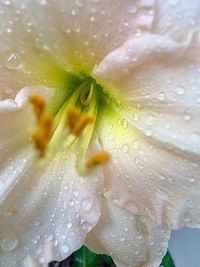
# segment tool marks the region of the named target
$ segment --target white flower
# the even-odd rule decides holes
[[[49,261],[66,257],[81,246],[85,244],[94,251],[111,255],[118,267],[157,267],[167,249],[170,230],[183,226],[200,227],[200,43],[199,39],[200,11],[200,0],[170,0],[166,1],[158,0],[64,0],[0,0],[0,95],[2,99],[0,103],[0,145],[1,149],[0,168],[0,267],[23,266],[23,261],[26,267],[46,265]],[[77,106],[82,110],[81,117],[90,116],[97,119],[83,127],[82,134],[72,135],[65,125],[66,113],[70,106]],[[98,151],[107,151],[111,157],[110,161],[96,168],[94,156]],[[35,144],[39,147],[42,140],[44,147],[39,150],[44,159],[38,159]],[[42,104],[42,124],[38,115],[37,100]],[[68,112],[67,126],[71,118]],[[78,112],[74,107],[71,112]],[[30,103],[31,98],[35,112]]]

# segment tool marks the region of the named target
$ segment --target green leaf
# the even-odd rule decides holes
[[[73,253],[73,263],[72,267],[96,267],[98,254],[93,253],[87,248],[83,246],[79,249],[79,250]]]
[[[112,258],[106,255],[99,255],[92,252],[87,248],[84,246],[77,251],[73,253],[73,262],[72,267],[96,267],[100,265],[98,264],[104,264],[105,267],[114,266],[114,264]],[[160,267],[175,267],[175,265],[171,256],[169,252],[167,252],[163,259],[161,264]]]
[[[108,266],[109,266],[114,263],[113,262],[113,261],[111,257],[106,255],[98,255],[98,258],[100,261]]]
[[[160,266],[161,267],[175,267],[175,265],[171,256],[169,252],[169,250],[164,257]]]

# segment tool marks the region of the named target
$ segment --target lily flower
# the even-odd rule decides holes
[[[84,244],[96,252],[110,255],[118,267],[157,267],[166,252],[171,229],[177,229],[185,225],[192,227],[200,227],[200,43],[199,39],[200,11],[200,0],[170,0],[166,1],[158,0],[50,0],[16,1],[0,0],[0,145],[1,149],[0,164],[0,266],[5,267],[23,266],[30,267],[47,266],[48,262],[65,258]]]

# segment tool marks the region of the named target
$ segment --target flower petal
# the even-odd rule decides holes
[[[81,71],[91,70],[94,64],[99,62],[106,54],[123,43],[128,38],[138,32],[149,30],[153,17],[153,0],[131,1],[130,0],[120,1],[92,1],[88,0],[84,1],[79,0],[74,2],[73,0],[67,1],[60,0],[58,1],[47,2],[44,5],[44,1],[29,2],[27,8],[34,11],[35,18],[40,22],[39,27],[40,29],[42,24],[49,42],[55,48],[59,58],[63,61],[65,65],[68,63],[74,67],[83,70]]]
[[[199,33],[193,33],[186,43],[177,43],[165,36],[153,35],[147,35],[139,39],[133,39],[129,41],[123,46],[107,56],[101,64],[96,69],[94,74],[105,87],[112,89],[114,94],[119,93],[126,101],[126,111],[131,120],[139,130],[146,132],[149,128],[149,134],[159,140],[174,146],[179,149],[185,150],[193,153],[200,154],[200,125],[198,120],[200,111],[200,91],[199,70],[200,66],[199,55],[200,42],[199,41]],[[137,61],[133,58],[137,50]]]
[[[183,225],[196,226],[200,226],[200,201],[199,192],[200,182],[199,175],[200,171],[199,156],[188,153],[168,144],[163,141],[144,134],[130,123],[121,115],[119,111],[113,110],[109,106],[109,112],[105,107],[100,116],[102,119],[99,125],[98,131],[100,136],[100,142],[103,148],[108,150],[112,156],[112,160],[104,170],[105,176],[105,197],[109,200],[125,210],[149,217],[159,224],[167,224],[173,228],[178,228]]]
[[[0,186],[1,191],[0,204],[0,256],[2,266],[8,265],[12,267],[26,265],[35,266],[37,263],[43,265],[52,260],[65,258],[82,245],[87,233],[97,222],[100,215],[100,196],[98,193],[104,185],[100,171],[98,173],[98,178],[95,172],[90,175],[86,178],[82,178],[77,174],[75,164],[75,151],[73,147],[69,150],[64,149],[55,156],[49,164],[45,165],[39,164],[34,156],[34,152],[32,146],[28,144],[25,133],[28,129],[30,124],[27,119],[31,122],[31,110],[27,104],[27,97],[28,91],[31,92],[30,88],[19,93],[16,97],[15,101],[4,101],[0,103],[0,114],[3,125],[3,131],[0,131],[1,141],[7,140],[3,146],[6,156],[0,159],[1,170],[0,175]],[[43,90],[43,95],[51,96],[55,97],[55,90],[53,95],[52,90],[47,88]],[[10,139],[6,140],[6,132]],[[42,94],[41,87],[38,91]],[[24,145],[20,144],[24,141]]]
[[[71,0],[65,1],[61,0],[57,1],[29,1],[21,2],[20,0],[14,1],[8,1],[0,0],[0,7],[1,11],[0,18],[0,58],[2,59],[0,63],[0,82],[1,86],[0,97],[14,96],[19,89],[28,85],[46,84],[54,87],[58,86],[63,88],[67,79],[65,71],[74,70],[80,70],[84,72],[91,69],[95,63],[97,63],[109,52],[123,43],[131,35],[138,34],[142,31],[148,30],[152,21],[153,0],[139,0],[133,1],[127,0],[122,2],[120,1],[78,1]]]
[[[149,218],[130,213],[123,209],[118,207],[112,202],[104,200],[102,214],[98,223],[87,236],[86,244],[89,248],[98,253],[110,254],[118,267],[124,267],[128,266],[137,267],[141,266],[146,267],[158,267],[167,249],[169,236],[170,232],[166,229],[158,226],[152,222]]]
[[[40,33],[33,24],[25,6],[25,2],[18,1],[7,1],[1,0],[0,3],[0,48],[0,56],[1,60],[0,65],[0,99],[4,99],[10,97],[14,97],[20,89],[28,85],[35,85],[46,84],[47,86],[62,87],[67,84],[67,74],[61,68],[56,60],[56,55],[52,54],[48,47],[41,43],[40,38]]]
[[[169,0],[167,1],[157,0],[155,6],[155,12],[154,21],[152,29],[152,32],[159,34],[166,34],[170,36],[174,39],[178,41],[185,40],[190,32],[196,29],[199,29],[200,21],[199,12],[200,14],[200,2],[195,0],[191,0],[189,3],[187,0]]]

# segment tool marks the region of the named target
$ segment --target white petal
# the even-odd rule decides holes
[[[1,60],[0,65],[0,99],[4,99],[8,97],[14,97],[20,89],[28,85],[36,85],[45,84],[49,86],[62,87],[67,84],[67,75],[58,64],[55,58],[57,56],[51,53],[47,47],[41,44],[39,39],[40,33],[32,23],[29,13],[25,5],[27,3],[20,1],[8,1],[0,0],[0,56]]]
[[[101,217],[98,223],[88,235],[85,244],[98,253],[110,254],[118,267],[124,267],[128,266],[137,267],[141,266],[148,267],[158,267],[167,249],[169,235],[169,231],[164,228],[158,226],[146,217],[139,216],[136,214],[128,212],[112,203],[105,200],[104,203]]]
[[[46,83],[52,86],[63,86],[66,81],[66,73],[61,69],[70,70],[80,70],[85,72],[91,69],[95,63],[97,63],[109,52],[120,45],[132,35],[138,34],[149,29],[153,18],[153,0],[138,0],[134,1],[126,0],[122,3],[120,0],[114,1],[84,1],[80,0],[76,1],[72,0],[65,1],[61,0],[57,1],[22,1],[18,0],[9,2],[1,0],[0,5],[1,14],[0,15],[0,55],[1,59],[0,68],[1,78],[0,82],[1,86],[0,96],[11,95],[15,95],[16,91],[28,84],[31,85]]]
[[[112,88],[114,93],[120,94],[122,98],[126,99],[127,112],[130,120],[134,123],[136,127],[144,133],[149,129],[149,135],[153,135],[157,140],[167,142],[179,149],[185,150],[193,153],[200,154],[200,126],[199,122],[200,106],[200,89],[199,70],[200,66],[199,55],[199,50],[200,46],[199,39],[199,33],[193,33],[186,43],[177,43],[165,36],[153,35],[145,36],[137,40],[133,39],[129,41],[123,46],[112,53],[95,69],[95,76],[108,88]],[[137,60],[133,62],[135,51],[137,51]],[[134,122],[134,116],[137,117]]]
[[[54,48],[58,47],[60,50],[56,49],[58,57],[63,60],[65,64],[69,63],[86,71],[86,69],[90,70],[93,65],[98,62],[109,52],[123,43],[129,36],[142,31],[149,30],[153,17],[153,0],[143,1],[136,0],[134,2],[129,0],[122,1],[92,1],[88,0],[84,1],[80,0],[76,1],[70,0],[68,2],[60,0],[56,1],[48,2],[44,5],[38,4],[42,2],[31,2],[26,8],[34,10],[36,19],[40,22],[39,27],[42,25],[49,42]]]
[[[166,0],[168,1],[157,0],[155,6],[155,14],[153,26],[152,30],[154,33],[165,34],[170,35],[173,39],[178,40],[185,40],[190,32],[196,29],[199,29],[200,23],[200,16],[199,18],[200,10],[200,2],[195,0],[190,0],[189,2],[186,0]]]
[[[34,153],[32,148],[26,141],[26,134],[31,121],[31,113],[26,103],[28,91],[31,94],[31,88],[27,88],[18,94],[15,101],[6,101],[1,102],[0,116],[3,124],[0,132],[1,142],[9,141],[3,145],[4,156],[0,158],[0,163],[3,167],[0,174],[1,178],[0,217],[0,256],[2,266],[9,265],[10,267],[21,266],[24,261],[31,266],[37,266],[38,261],[42,266],[51,260],[62,259],[66,257],[82,245],[87,233],[97,222],[100,215],[100,196],[98,193],[103,186],[103,181],[100,171],[92,174],[86,178],[82,178],[77,174],[75,164],[76,151],[73,147],[69,150],[64,150],[56,154],[49,165],[41,166],[33,157]],[[47,93],[50,99],[56,95],[54,90],[46,88],[42,89],[37,88],[34,92]]]
[[[199,177],[200,169],[199,156],[194,155],[178,149],[161,141],[146,135],[131,124],[126,119],[110,109],[108,114],[106,107],[100,116],[102,119],[98,131],[100,135],[100,141],[104,149],[108,150],[112,156],[112,160],[104,169],[106,185],[105,197],[120,207],[122,207],[130,212],[134,212],[142,215],[147,216],[159,224],[167,224],[173,228],[177,228],[185,224],[189,226],[200,226],[200,199],[199,195],[200,181]]]
[[[28,254],[37,259],[42,263],[46,263],[52,260],[56,260],[63,259],[77,249],[82,245],[86,235],[97,222],[100,215],[100,204],[99,206],[100,197],[97,193],[101,188],[100,177],[98,180],[92,175],[86,178],[79,177],[74,169],[75,160],[73,155],[57,155],[51,163],[46,169],[31,165],[27,166],[21,175],[16,178],[16,182],[6,196],[0,207],[1,219],[0,225],[1,229],[1,239],[0,244],[2,249],[0,253],[1,261],[12,266],[20,265]],[[4,245],[7,239],[13,239],[8,244]],[[15,242],[18,243],[11,248],[11,244]],[[8,253],[11,249],[12,253]]]

